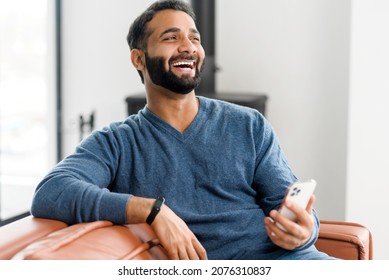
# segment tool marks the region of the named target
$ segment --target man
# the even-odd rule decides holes
[[[153,4],[133,22],[128,35],[132,63],[140,75],[147,94],[147,106],[137,114],[94,133],[81,143],[74,153],[58,164],[43,180],[37,188],[31,211],[34,216],[61,220],[70,224],[98,220],[109,220],[117,224],[149,222],[171,259],[292,259],[329,258],[318,251],[312,246],[317,237],[319,220],[312,208],[314,196],[305,210],[293,204],[288,206],[298,217],[298,222],[292,222],[281,216],[277,210],[289,185],[296,180],[285,159],[272,128],[263,116],[255,110],[195,95],[195,89],[199,84],[205,56],[199,32],[197,31],[192,10],[184,1],[161,1]],[[284,227],[285,232],[276,226],[277,221]]]

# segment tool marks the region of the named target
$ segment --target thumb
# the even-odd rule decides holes
[[[307,212],[311,214],[312,213],[313,205],[315,201],[315,198],[316,200],[314,193],[310,198],[307,205],[306,210]]]

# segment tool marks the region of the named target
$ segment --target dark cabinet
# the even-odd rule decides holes
[[[267,96],[264,94],[244,93],[240,94],[226,93],[218,93],[211,95],[204,95],[204,96],[217,99],[222,100],[244,106],[250,107],[256,109],[264,115],[265,115],[266,111],[266,106]],[[139,110],[143,109],[146,104],[146,99],[145,94],[137,94],[135,95],[128,96],[125,100],[127,104],[127,111],[128,115],[136,114]]]

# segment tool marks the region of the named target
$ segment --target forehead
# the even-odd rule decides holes
[[[152,20],[148,24],[148,30],[152,36],[159,36],[161,33],[170,28],[177,28],[184,31],[197,30],[195,23],[191,16],[186,13],[182,11],[170,10],[164,10],[155,14]]]

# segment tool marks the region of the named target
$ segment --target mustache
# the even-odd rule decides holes
[[[181,55],[178,55],[170,58],[168,62],[169,62],[169,65],[172,61],[181,60],[193,60],[197,62],[199,61],[199,59],[197,55],[192,55],[185,54]]]

